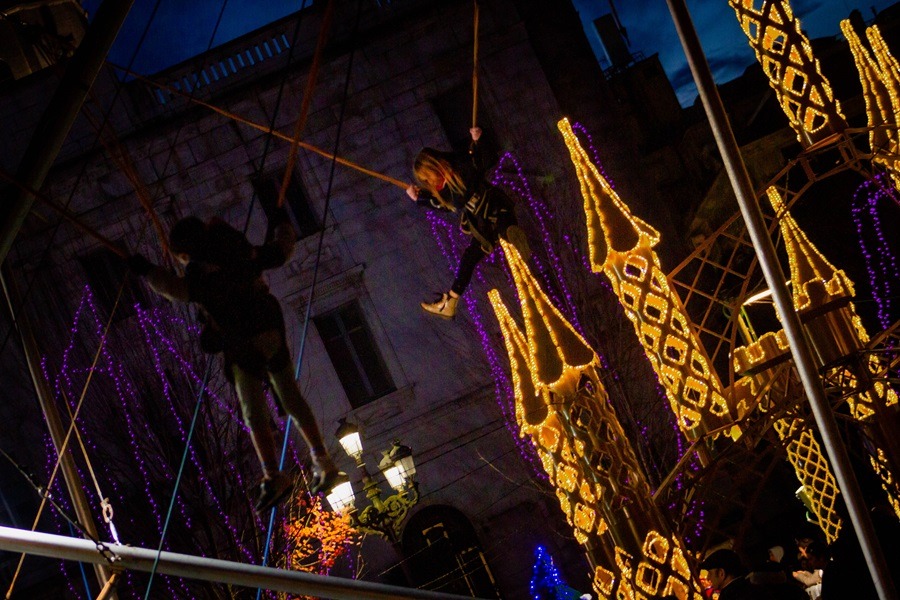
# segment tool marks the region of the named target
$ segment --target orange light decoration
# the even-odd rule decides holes
[[[681,541],[674,536],[652,500],[649,487],[600,381],[597,355],[548,299],[514,247],[500,240],[518,291],[525,328],[520,330],[496,289],[488,294],[500,324],[511,367],[520,435],[531,437],[577,541],[583,545],[593,572],[593,588],[600,599],[642,599],[673,594],[681,600],[701,600],[700,586],[691,575]]]
[[[659,242],[659,234],[652,227],[633,215],[592,162],[576,137],[567,118],[557,123],[566,143],[580,183],[587,223],[590,260],[593,271],[606,273],[664,389],[680,429],[687,437],[694,439],[705,432],[721,428],[734,421],[719,379],[711,369],[705,351],[692,329],[680,299],[670,287],[653,247]],[[736,439],[740,431],[735,427],[725,430]]]
[[[872,50],[871,54],[859,37],[849,20],[845,20],[841,22],[841,29],[848,41],[861,81],[870,131],[870,146],[874,156],[873,161],[883,165],[890,174],[895,186],[900,189],[900,136],[896,127],[900,121],[900,65],[890,52],[877,26],[870,27],[865,32]]]
[[[863,382],[883,370],[877,355],[870,355],[858,363],[846,359],[855,355],[869,340],[869,336],[851,300],[854,295],[853,283],[844,272],[833,266],[808,238],[788,211],[777,189],[771,186],[766,193],[778,217],[790,266],[794,305],[800,316],[818,360],[826,368],[840,371],[840,380],[853,418],[877,431],[879,411],[898,402],[898,396],[894,390],[880,382],[868,386]],[[877,442],[872,440],[875,451],[870,458],[873,469],[879,478],[892,506],[900,508],[900,491],[888,467],[889,461]],[[881,432],[880,438],[882,442],[890,439],[892,432]]]
[[[787,0],[729,0],[756,56],[777,95],[780,104],[797,134],[800,142],[808,146],[846,128],[846,120],[828,81],[821,71],[808,39],[801,29],[799,20],[795,17]]]
[[[285,568],[325,575],[334,567],[338,559],[346,555],[354,548],[359,546],[362,536],[351,524],[350,514],[340,514],[323,508],[321,496],[310,498],[306,493],[299,493],[295,502],[291,504],[291,511],[284,527],[288,550],[285,560]]]

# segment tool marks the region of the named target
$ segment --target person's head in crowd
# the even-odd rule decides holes
[[[734,580],[745,575],[745,570],[739,556],[733,550],[727,549],[720,549],[713,552],[700,563],[700,568],[707,571],[707,578],[710,582],[713,588],[720,591],[726,586]]]

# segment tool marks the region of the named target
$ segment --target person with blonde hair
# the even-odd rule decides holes
[[[513,201],[501,190],[487,181],[486,174],[490,165],[486,163],[478,142],[482,133],[481,128],[475,127],[470,130],[472,141],[468,154],[452,153],[424,147],[418,154],[413,165],[413,173],[416,183],[408,186],[406,194],[419,205],[446,212],[459,213],[461,230],[473,239],[462,255],[455,279],[449,290],[443,293],[433,302],[422,302],[421,306],[427,312],[447,319],[454,318],[459,297],[466,291],[479,261],[494,249],[500,238],[514,245],[525,260],[531,255],[527,239],[516,219]]]

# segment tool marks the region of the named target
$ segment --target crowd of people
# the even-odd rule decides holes
[[[722,600],[868,600],[878,598],[867,564],[851,527],[846,527],[837,541],[827,545],[812,533],[800,535],[790,544],[772,546],[755,556],[751,553],[737,551],[730,547],[721,547],[707,554],[700,564],[701,576],[707,597]],[[896,581],[899,556],[896,547],[898,535],[880,535],[882,550]],[[896,531],[896,519],[885,526],[891,531]],[[879,533],[885,534],[883,527]]]

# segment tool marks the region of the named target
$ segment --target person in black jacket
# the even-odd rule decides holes
[[[281,308],[261,276],[264,270],[284,265],[296,241],[296,235],[283,210],[269,242],[261,246],[252,246],[244,235],[220,219],[213,219],[208,224],[195,217],[184,218],[175,224],[170,233],[170,249],[175,259],[185,267],[184,277],[155,265],[139,254],[128,259],[130,270],[145,277],[154,291],[172,300],[195,303],[201,306],[204,324],[200,344],[206,352],[223,353],[226,378],[234,385],[242,412],[263,471],[254,508],[259,512],[267,511],[285,498],[293,487],[293,479],[278,469],[278,458],[264,391],[264,381],[269,382],[281,406],[294,420],[311,453],[315,474],[310,490],[313,494],[333,488],[340,475],[327,451],[314,416],[299,390],[292,368]]]
[[[461,230],[472,237],[472,241],[463,254],[452,286],[434,302],[422,302],[421,306],[426,312],[450,319],[455,315],[458,300],[468,286],[478,262],[493,250],[500,237],[513,244],[526,260],[530,254],[528,242],[516,219],[513,201],[502,191],[485,180],[488,167],[478,143],[482,130],[476,127],[469,130],[473,141],[468,153],[462,154],[444,152],[429,148],[422,149],[415,159],[413,173],[417,184],[410,184],[406,191],[408,196],[419,205],[460,215]]]
[[[751,583],[745,576],[746,572],[737,553],[729,549],[720,549],[713,552],[700,563],[700,568],[707,571],[707,577],[713,588],[719,591],[719,600],[773,600],[773,596],[766,589]]]

